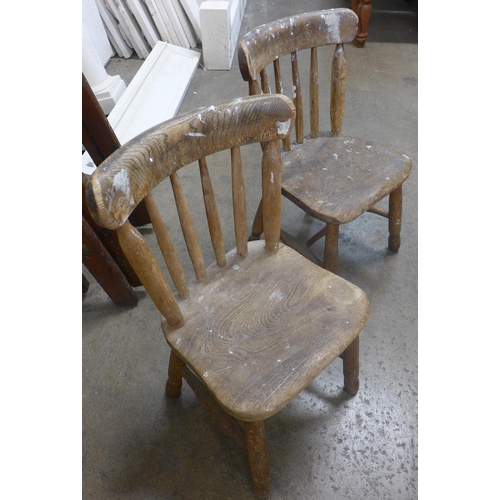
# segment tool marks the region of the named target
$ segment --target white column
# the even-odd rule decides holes
[[[82,70],[105,114],[109,114],[127,87],[121,77],[108,75],[90,38],[84,25],[82,27]]]

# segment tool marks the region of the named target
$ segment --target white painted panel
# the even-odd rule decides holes
[[[151,52],[108,117],[108,121],[122,144],[149,128],[176,115],[197,68],[200,56],[199,52],[194,51],[160,41]],[[91,174],[95,167],[87,151],[82,157],[82,169],[84,173]]]
[[[119,57],[129,58],[133,53],[132,47],[126,42],[119,29],[117,21],[110,11],[105,5],[103,0],[96,0],[96,4],[100,15],[103,21],[109,39]]]
[[[158,30],[161,40],[166,42],[171,43],[178,45],[178,41],[172,26],[167,16],[161,3],[158,3],[154,0],[144,0],[151,14],[153,20]]]
[[[199,40],[201,40],[200,18],[199,7],[197,0],[180,0],[183,7]]]
[[[159,0],[163,5],[167,15],[174,28],[176,34],[179,40],[179,46],[186,48],[190,48],[191,45],[186,35],[178,17],[175,10],[173,5],[172,0]]]
[[[148,42],[150,47],[154,47],[160,39],[158,32],[152,20],[151,16],[144,3],[140,0],[126,0],[126,3],[138,24],[144,36]]]
[[[197,42],[198,40],[190,21],[185,12],[179,0],[172,0],[173,6],[181,25],[188,40],[190,49],[197,46]]]
[[[139,133],[154,125],[174,116],[178,110],[197,67],[200,56],[198,52],[189,50],[163,42],[159,42],[148,58],[138,71],[138,78],[134,78],[108,118],[120,141],[125,142],[134,137]]]
[[[148,56],[150,49],[145,39],[137,22],[129,10],[126,4],[121,0],[105,0],[105,3],[118,21],[120,31],[126,40],[134,49],[140,58],[144,59]]]

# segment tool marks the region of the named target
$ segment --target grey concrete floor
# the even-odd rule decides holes
[[[343,131],[391,146],[407,154],[413,161],[413,173],[404,185],[402,245],[398,255],[387,251],[387,221],[369,213],[341,228],[339,274],[363,288],[371,300],[371,316],[361,335],[360,372],[361,386],[357,395],[349,398],[342,390],[341,362],[337,359],[302,394],[266,423],[271,467],[271,500],[314,499],[417,499],[417,179],[418,167],[417,128],[417,21],[410,2],[379,1],[365,49],[346,46],[349,76]],[[132,308],[117,308],[85,269],[91,285],[82,300],[83,314],[83,499],[162,499],[209,500],[254,498],[245,454],[215,424],[187,386],[179,399],[168,400],[163,396],[169,351],[161,331],[159,314],[142,287],[138,289],[139,304]],[[205,71],[201,66],[196,72],[181,107],[180,112],[247,94],[235,57],[231,71]],[[241,34],[261,23],[306,10],[348,6],[348,1],[248,1]],[[289,232],[306,239],[321,225],[284,200],[283,207],[283,227]],[[120,74],[128,84],[143,61],[115,59],[106,66],[109,74]],[[217,193],[224,226],[228,228],[226,245],[231,248],[230,196],[224,191]],[[256,206],[259,187],[251,172],[246,177],[251,217]],[[169,192],[156,189],[154,195],[162,211],[168,215]],[[199,189],[199,184],[190,173],[183,174],[184,190]],[[216,179],[225,180],[227,159],[212,167]],[[311,248],[321,257],[323,248],[321,240]],[[409,10],[407,14],[383,14],[383,10]],[[252,148],[244,153],[244,161],[253,162]],[[331,54],[326,49],[319,56],[326,62]],[[151,237],[151,229],[140,229],[147,238]]]

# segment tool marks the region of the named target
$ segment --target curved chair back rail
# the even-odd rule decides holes
[[[347,43],[354,39],[357,31],[358,17],[351,9],[329,9],[290,16],[256,27],[245,35],[239,43],[238,56],[242,75],[245,81],[256,80],[267,65],[282,56],[314,46],[320,46]]]
[[[266,66],[273,63],[276,93],[283,93],[284,88],[280,61],[280,57],[290,54],[291,58],[293,84],[292,89],[293,100],[297,110],[295,129],[296,141],[302,144],[304,137],[304,127],[302,85],[299,72],[298,51],[311,48],[310,65],[310,116],[311,136],[317,138],[319,127],[318,80],[318,64],[317,47],[328,45],[336,45],[331,72],[331,89],[330,118],[332,135],[339,135],[341,131],[345,96],[346,65],[343,44],[353,40],[357,32],[358,18],[352,10],[340,8],[299,14],[262,25],[248,32],[240,41],[238,49],[239,66],[243,79],[249,82],[250,94],[271,93]],[[288,138],[284,142],[284,150],[290,150],[290,142]]]
[[[182,167],[206,156],[229,148],[257,142],[267,142],[288,136],[293,123],[295,112],[290,101],[279,96],[269,96],[265,99],[248,97],[239,98],[220,105],[201,108],[174,118],[150,128],[129,141],[125,146],[108,157],[99,167],[87,187],[87,199],[93,218],[102,226],[109,229],[116,229],[122,225],[136,206],[157,184]]]

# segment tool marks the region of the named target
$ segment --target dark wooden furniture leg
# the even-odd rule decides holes
[[[359,389],[359,337],[357,337],[342,354],[343,364],[344,386],[344,390],[351,395],[355,395]]]
[[[82,174],[82,214],[88,229],[83,231],[84,245],[83,262],[96,280],[108,294],[117,305],[132,305],[137,303],[137,298],[131,287],[141,286],[140,281],[124,254],[119,244],[115,232],[100,227],[93,221],[88,208],[85,195],[86,176]],[[120,143],[103,112],[84,75],[82,73],[82,143],[96,165],[100,163],[120,147]],[[147,224],[151,221],[145,205],[142,201],[132,215],[130,219],[133,224],[139,226]],[[85,256],[85,252],[91,252],[91,258]],[[85,249],[85,242],[92,246]],[[106,269],[105,263],[109,263],[110,269]]]
[[[388,246],[390,251],[397,253],[400,247],[401,240],[400,236],[402,215],[402,185],[399,185],[389,196],[389,211],[388,215],[389,223],[389,231]]]
[[[359,20],[358,31],[355,40],[356,47],[363,48],[365,43],[368,36],[368,26],[372,8],[372,0],[351,0],[351,8],[358,16]]]
[[[82,215],[82,244],[83,248],[82,255],[83,262],[85,266],[98,282],[112,300],[118,306],[133,306],[138,303],[138,299],[135,293],[127,279],[119,267],[95,233],[86,219]]]
[[[171,352],[170,357],[168,368],[168,378],[166,386],[166,392],[167,396],[171,397],[175,397],[181,395],[182,385],[182,375],[181,370],[185,364],[174,352]]]
[[[82,143],[85,147],[96,166],[122,145],[116,136],[84,75],[82,73]],[[134,211],[129,220],[135,226],[147,225],[150,221],[145,205],[142,201]]]

